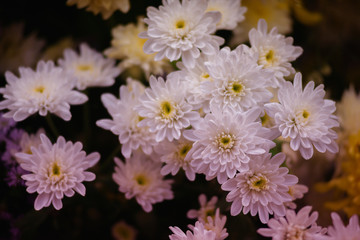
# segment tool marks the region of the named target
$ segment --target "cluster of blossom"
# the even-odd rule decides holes
[[[331,215],[333,225],[327,228],[323,228],[317,225],[316,221],[318,217],[318,213],[314,212],[310,214],[311,208],[310,206],[305,206],[296,213],[294,210],[287,210],[285,217],[273,218],[268,223],[269,228],[262,228],[258,229],[258,233],[267,237],[272,237],[272,239],[302,239],[325,240],[333,240],[342,239],[346,240],[357,239],[359,238],[360,230],[359,220],[357,215],[354,215],[350,218],[348,226],[345,226],[338,214],[334,212]]]
[[[185,1],[163,1],[163,5],[158,8],[149,7],[145,20],[149,29],[138,36],[148,39],[144,45],[144,51],[151,54],[156,53],[155,60],[167,58],[171,61],[182,59],[178,64],[180,70],[170,73],[164,78],[151,76],[149,80],[150,87],[146,87],[129,78],[127,85],[120,87],[120,100],[110,94],[104,94],[101,100],[113,118],[98,120],[97,125],[118,135],[122,148],[122,153],[127,159],[125,165],[117,160],[118,167],[113,177],[127,197],[135,196],[146,211],[150,209],[144,205],[144,199],[151,203],[158,202],[169,197],[169,189],[160,188],[156,198],[138,190],[139,185],[151,184],[163,186],[162,180],[148,181],[141,168],[128,168],[140,175],[141,179],[127,177],[132,183],[120,181],[125,175],[126,166],[132,164],[132,153],[140,149],[146,155],[151,155],[155,162],[164,164],[157,171],[163,175],[176,174],[181,167],[190,181],[195,180],[195,173],[205,174],[207,181],[216,178],[224,190],[230,191],[227,200],[232,203],[231,214],[236,215],[240,213],[258,215],[264,224],[268,221],[269,215],[284,216],[286,211],[286,204],[294,199],[288,191],[298,182],[298,177],[288,174],[288,168],[280,166],[285,160],[285,155],[281,153],[271,158],[269,150],[275,146],[274,139],[279,136],[290,139],[290,145],[293,150],[299,150],[304,158],[309,159],[313,154],[313,147],[321,152],[338,150],[335,140],[338,135],[331,129],[339,125],[334,114],[335,102],[323,99],[325,92],[322,84],[314,89],[314,83],[310,82],[303,91],[301,74],[297,72],[293,84],[283,79],[296,73],[290,62],[296,59],[301,53],[302,49],[293,45],[293,38],[280,35],[275,27],[268,32],[266,21],[260,19],[257,29],[252,29],[249,33],[251,48],[243,44],[232,50],[227,47],[219,49],[224,40],[214,34],[222,15],[217,11],[207,11],[208,1]],[[273,118],[273,125],[269,128],[262,125],[261,117]],[[274,92],[278,96],[278,102],[270,102]],[[147,178],[152,179],[154,173],[149,173]],[[240,6],[239,13],[244,10]]]
[[[114,40],[113,47],[105,51],[107,56],[121,59],[136,56],[135,61],[125,60],[119,67],[125,68],[132,64],[140,64],[148,76],[152,72],[163,73],[161,66],[151,61],[177,61],[178,70],[161,77],[149,76],[149,87],[136,80],[128,78],[127,83],[119,88],[119,98],[109,93],[103,94],[100,99],[112,118],[97,120],[96,125],[117,135],[125,161],[115,157],[115,171],[112,176],[127,199],[134,198],[147,213],[153,210],[153,204],[172,199],[171,180],[165,178],[167,174],[176,175],[181,168],[189,180],[194,181],[197,174],[204,174],[207,181],[215,179],[228,194],[226,200],[231,203],[230,215],[246,214],[258,215],[261,222],[269,224],[270,229],[260,229],[259,233],[265,236],[292,235],[324,236],[325,230],[316,225],[317,213],[310,214],[311,207],[305,207],[295,214],[293,200],[302,197],[308,187],[299,184],[296,176],[289,173],[289,169],[283,165],[286,157],[283,152],[272,156],[270,150],[276,145],[274,140],[280,136],[290,142],[290,149],[300,152],[303,158],[310,159],[315,151],[336,153],[338,149],[336,132],[331,129],[339,126],[335,113],[335,102],[325,99],[324,86],[309,82],[303,90],[301,73],[297,73],[290,63],[301,55],[302,48],[293,45],[293,39],[279,33],[276,27],[269,29],[265,20],[259,20],[257,27],[250,30],[248,35],[250,46],[242,44],[233,49],[220,46],[226,41],[215,34],[218,29],[233,30],[244,18],[245,9],[240,1],[200,0],[164,0],[159,8],[149,7],[144,21],[148,27],[138,24],[137,28],[144,29],[138,36],[144,40],[135,43],[154,59],[139,57],[135,46],[126,53],[116,53],[116,45],[127,50],[126,43]],[[54,114],[66,121],[71,119],[70,104],[83,104],[88,98],[81,90],[91,87],[112,86],[121,70],[115,66],[115,60],[106,59],[99,53],[82,43],[79,54],[69,49],[65,50],[63,58],[58,60],[58,66],[52,61],[39,61],[35,70],[19,67],[19,78],[9,71],[5,74],[7,85],[0,89],[4,99],[0,102],[0,110],[9,109],[3,116],[20,122],[37,112],[42,116]],[[51,204],[58,210],[62,208],[62,197],[72,197],[75,192],[85,196],[85,187],[82,182],[95,180],[95,174],[85,171],[99,162],[100,156],[97,152],[86,155],[80,142],[66,141],[61,135],[54,145],[44,133],[39,132],[33,137],[26,135],[27,146],[21,144],[20,140],[12,153],[21,168],[27,172],[22,174],[29,193],[39,193],[34,204],[36,211]],[[215,206],[216,198],[207,203],[202,194],[199,199],[201,207],[199,211],[190,211],[188,216],[198,218],[197,222],[185,233],[177,227],[171,227],[170,239],[225,239],[228,235],[225,226],[226,219]],[[339,227],[339,216],[333,215],[335,228],[329,228],[328,237],[337,236]],[[350,224],[350,229],[358,229],[357,217]],[[119,28],[120,32],[137,32],[130,28]],[[85,6],[84,1],[78,1],[79,6]],[[285,79],[294,78],[293,83]],[[155,66],[160,69],[151,70]]]
[[[64,58],[58,60],[59,66],[55,66],[54,61],[39,61],[35,72],[32,68],[19,67],[20,78],[9,72],[4,73],[8,84],[0,90],[4,98],[0,103],[0,109],[9,109],[1,117],[2,121],[1,140],[6,142],[6,150],[2,158],[7,166],[11,166],[8,176],[9,185],[15,185],[20,179],[25,180],[25,184],[29,193],[37,192],[39,194],[35,201],[35,209],[39,210],[52,204],[57,209],[61,209],[63,196],[71,197],[76,192],[85,196],[85,187],[81,182],[86,181],[92,181],[96,178],[93,173],[86,171],[99,161],[100,156],[97,152],[87,155],[83,150],[80,142],[73,143],[60,136],[53,145],[41,128],[35,135],[30,135],[22,130],[15,129],[8,134],[8,128],[12,126],[12,121],[22,121],[38,111],[42,117],[52,113],[67,121],[71,119],[70,104],[82,104],[89,98],[84,94],[74,89],[83,90],[89,87],[98,86],[110,86],[114,84],[116,77],[120,74],[120,70],[114,66],[115,60],[106,59],[99,53],[89,47],[85,44],[81,44],[79,54],[69,48],[64,51]],[[5,118],[12,119],[6,122]]]

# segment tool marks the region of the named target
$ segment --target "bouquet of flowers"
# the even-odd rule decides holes
[[[5,239],[82,238],[101,239],[169,239],[174,240],[221,239],[359,239],[360,228],[357,216],[360,212],[359,178],[360,146],[360,97],[352,87],[344,93],[340,102],[336,103],[325,90],[324,79],[332,73],[329,64],[303,78],[301,71],[304,64],[296,64],[309,49],[294,43],[294,38],[286,35],[292,33],[292,15],[301,27],[321,25],[324,17],[321,13],[307,10],[302,1],[270,0],[166,0],[146,3],[124,0],[67,0],[64,7],[94,18],[107,25],[107,33],[111,39],[105,48],[93,47],[90,40],[65,38],[49,46],[34,33],[24,37],[24,24],[15,24],[5,28],[0,36],[0,69],[4,74],[0,92],[1,188],[0,221],[4,222],[1,237]],[[116,22],[127,14],[132,14],[134,21]],[[66,5],[86,8],[89,13]],[[340,218],[346,216],[350,219],[348,224]]]

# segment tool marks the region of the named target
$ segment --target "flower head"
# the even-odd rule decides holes
[[[236,28],[237,24],[245,19],[244,14],[246,12],[247,8],[242,6],[241,4],[241,0],[208,0],[208,6],[206,10],[207,11],[219,11],[221,14],[221,18],[219,22],[217,24],[217,29],[232,30]]]
[[[100,157],[99,153],[95,152],[88,155],[82,150],[82,144],[79,142],[74,143],[67,141],[61,136],[57,139],[56,144],[52,144],[45,134],[40,134],[41,144],[36,147],[31,147],[31,154],[23,153],[17,153],[16,157],[20,159],[20,166],[31,173],[21,176],[26,182],[27,190],[30,194],[36,192],[39,194],[36,199],[34,204],[35,210],[39,210],[52,204],[56,210],[62,209],[62,199],[64,196],[71,197],[74,195],[75,191],[84,196],[86,190],[83,181],[93,181],[96,175],[85,170],[93,166],[99,161]]]
[[[110,131],[119,136],[119,141],[122,145],[121,151],[125,158],[129,158],[133,150],[136,150],[141,147],[142,151],[147,154],[151,154],[153,150],[153,146],[157,144],[155,140],[155,134],[150,132],[147,127],[139,127],[138,124],[142,119],[134,109],[135,106],[139,104],[139,98],[143,93],[145,88],[140,82],[127,78],[128,85],[120,87],[120,99],[116,99],[112,94],[107,93],[102,95],[101,100],[113,119],[102,119],[97,121],[96,124],[101,127]]]
[[[313,146],[320,152],[328,151],[334,153],[338,151],[338,146],[335,140],[338,136],[331,128],[339,126],[336,116],[333,114],[335,110],[335,102],[331,100],[324,100],[325,91],[323,85],[320,85],[314,89],[314,82],[309,82],[303,91],[302,84],[301,73],[296,73],[293,84],[286,82],[280,88],[278,94],[279,103],[271,103],[265,104],[266,111],[271,117],[275,119],[275,123],[284,138],[290,138],[290,148],[296,151],[300,150],[301,155],[306,159],[312,158],[313,152]]]
[[[164,180],[160,173],[161,163],[155,162],[147,156],[141,153],[137,153],[131,157],[126,159],[125,163],[117,158],[114,159],[116,164],[115,171],[113,174],[113,179],[119,186],[119,191],[125,193],[125,197],[128,199],[135,197],[137,202],[141,205],[144,211],[149,212],[153,209],[152,205],[156,203],[161,202],[164,200],[169,200],[173,198],[173,193],[171,190],[171,186],[172,180]]]
[[[56,67],[52,61],[45,62],[40,60],[37,65],[36,72],[29,68],[19,67],[20,77],[16,77],[13,73],[9,72],[4,73],[8,84],[4,88],[0,88],[0,93],[3,94],[4,100],[0,102],[0,109],[7,109],[11,110],[3,115],[5,117],[11,117],[16,121],[21,121],[38,111],[41,116],[46,116],[48,112],[53,113],[67,121],[71,119],[70,104],[81,104],[87,101],[87,96],[79,92],[73,90],[75,83],[75,79],[66,75],[62,68]]]
[[[160,76],[157,80],[154,76],[151,76],[149,81],[150,83],[150,88],[146,89],[144,94],[140,98],[140,103],[135,109],[138,113],[144,119],[138,123],[138,127],[149,127],[149,131],[156,133],[156,141],[160,142],[166,138],[170,141],[174,139],[179,139],[181,135],[181,130],[190,126],[194,122],[198,120],[200,116],[199,116],[198,112],[193,111],[192,106],[185,101],[185,94],[183,85],[178,78],[168,78],[166,82]]]
[[[210,108],[219,106],[223,109],[228,108],[232,108],[238,111],[245,111],[256,106],[262,107],[264,103],[269,101],[273,95],[265,88],[269,85],[268,79],[272,77],[272,73],[263,69],[256,64],[257,58],[256,54],[251,53],[249,49],[246,45],[241,45],[231,52],[230,48],[226,47],[222,49],[209,61],[205,63],[209,75],[213,81],[207,81],[202,84],[203,93],[210,93],[205,96],[210,97]]]
[[[195,168],[191,164],[191,159],[184,160],[186,156],[192,147],[193,142],[186,139],[182,136],[179,140],[175,140],[171,142],[165,140],[160,143],[155,147],[155,151],[160,155],[160,161],[166,164],[161,169],[161,175],[166,175],[170,173],[173,175],[177,174],[180,168],[184,170],[187,178],[191,181],[195,180]]]
[[[205,227],[202,222],[197,221],[193,227],[192,225],[192,233],[189,229],[185,234],[180,228],[176,227],[169,227],[173,234],[169,236],[169,240],[205,240],[203,239],[210,240],[216,240],[216,234],[215,232],[211,230],[207,230]]]
[[[328,236],[325,237],[324,240],[336,240],[340,239],[345,240],[349,240],[358,239],[360,234],[360,227],[358,217],[358,215],[354,215],[350,218],[348,226],[345,226],[340,217],[337,213],[333,212],[331,215],[333,226],[328,227]]]
[[[181,56],[184,66],[193,67],[195,63],[195,59],[200,56],[200,50],[206,54],[213,54],[224,41],[222,38],[212,35],[216,30],[216,25],[222,15],[218,12],[205,12],[207,5],[207,0],[184,0],[180,2],[180,0],[163,0],[163,5],[157,9],[153,7],[148,7],[147,12],[147,18],[143,21],[148,24],[148,30],[138,35],[149,40],[145,42],[144,48],[144,52],[149,54],[156,53],[155,60],[160,60],[166,57],[171,61],[178,60]]]
[[[104,54],[110,58],[122,60],[118,66],[121,70],[128,68],[132,66],[140,66],[144,71],[146,76],[148,76],[152,73],[153,74],[163,74],[165,70],[170,69],[169,61],[164,59],[159,61],[155,61],[154,58],[155,54],[148,54],[144,53],[143,48],[146,39],[139,38],[139,34],[147,29],[144,22],[143,23],[143,18],[139,18],[137,24],[130,23],[126,25],[119,25],[112,29],[112,36],[113,38],[111,42],[112,46],[104,51]]]
[[[71,49],[66,49],[64,52],[64,59],[59,59],[58,61],[60,66],[64,69],[67,74],[74,76],[77,80],[76,86],[78,90],[83,90],[88,87],[103,86],[101,87],[109,86],[113,85],[116,77],[120,74],[120,69],[114,67],[115,62],[114,60],[106,59],[101,54],[94,50],[90,48],[87,44],[84,43],[80,45],[80,51],[79,56],[75,51]]]
[[[209,216],[212,217],[215,215],[215,210],[216,206],[215,206],[218,200],[218,197],[214,196],[213,196],[208,202],[205,194],[200,194],[198,198],[200,204],[200,208],[199,210],[193,209],[189,210],[187,214],[187,217],[192,219],[196,218],[198,220],[202,222],[207,222],[207,220]]]
[[[246,214],[250,212],[252,216],[258,214],[262,223],[267,223],[269,219],[269,214],[274,214],[277,216],[285,216],[285,208],[284,203],[292,200],[292,199],[289,193],[289,187],[297,183],[298,179],[296,176],[288,174],[289,169],[279,166],[285,161],[285,154],[280,153],[271,158],[271,153],[266,153],[266,154],[254,157],[252,159],[249,163],[249,169],[250,170],[238,173],[235,177],[228,180],[220,187],[224,190],[230,191],[226,198],[227,202],[232,202],[231,209],[231,215],[237,215],[241,212]]]
[[[214,109],[212,113],[206,115],[202,122],[192,130],[187,131],[187,135],[191,140],[195,141],[193,146],[185,159],[191,158],[194,160],[190,163],[196,168],[198,173],[204,173],[208,180],[212,179],[216,177],[219,183],[223,183],[229,178],[234,177],[237,171],[244,171],[248,170],[248,164],[252,155],[262,154],[269,151],[274,145],[270,138],[268,129],[262,127],[260,122],[256,122],[260,114],[260,109],[256,108],[246,112],[224,111]]]
[[[272,237],[272,239],[286,240],[308,239],[317,239],[326,232],[326,229],[322,229],[322,227],[316,225],[316,221],[318,217],[318,212],[313,212],[310,216],[311,206],[306,206],[299,210],[297,215],[294,210],[286,210],[286,217],[281,217],[278,219],[273,218],[269,220],[268,224],[269,228],[262,228],[258,229],[258,233],[264,236],[268,237]]]

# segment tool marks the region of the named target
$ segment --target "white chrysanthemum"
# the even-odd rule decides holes
[[[127,86],[120,86],[120,99],[117,99],[114,95],[107,93],[102,95],[101,100],[113,119],[101,119],[96,122],[97,126],[98,126],[111,131],[115,134],[119,136],[119,141],[122,145],[121,151],[125,158],[129,158],[133,150],[140,148],[147,154],[152,154],[153,146],[157,144],[155,140],[155,135],[149,131],[147,127],[138,127],[137,125],[142,119],[134,109],[134,108],[139,102],[139,98],[146,88],[139,82],[128,78],[127,82],[128,82]]]
[[[292,19],[290,15],[289,1],[277,0],[242,0],[242,5],[248,8],[244,15],[245,16],[245,20],[239,23],[237,27],[233,30],[233,35],[230,41],[230,46],[236,46],[248,40],[248,34],[251,28],[255,28],[257,24],[259,19],[265,19],[269,25],[269,28],[277,27],[279,33],[284,34],[289,34],[292,30]]]
[[[193,142],[186,139],[182,136],[179,140],[175,140],[171,142],[165,140],[160,143],[155,147],[155,151],[160,155],[160,161],[166,164],[161,169],[161,175],[166,175],[170,173],[173,175],[177,174],[177,173],[181,167],[184,171],[187,178],[191,181],[195,181],[195,168],[191,164],[191,159],[186,161],[185,162],[185,158],[190,149],[192,148]]]
[[[216,55],[210,55],[212,56],[201,54],[199,58],[196,59],[194,68],[187,68],[180,62],[177,63],[177,67],[181,70],[172,72],[168,76],[169,78],[174,77],[179,78],[184,83],[186,100],[196,109],[201,109],[206,113],[210,112],[209,106],[209,102],[212,97],[211,92],[207,92],[203,90],[202,83],[209,81],[214,81],[209,74],[207,69],[204,63],[208,61]]]
[[[193,158],[191,164],[196,168],[198,173],[205,173],[207,181],[216,177],[220,185],[229,178],[233,178],[237,171],[245,171],[249,169],[247,164],[250,160],[250,155],[262,154],[268,152],[270,148],[274,146],[274,143],[268,139],[269,130],[262,127],[260,122],[257,122],[261,111],[257,107],[246,112],[223,111],[214,109],[212,113],[206,115],[202,122],[193,130],[186,131],[187,137],[195,142],[185,159]]]
[[[152,75],[149,80],[151,89],[146,89],[144,94],[140,98],[140,102],[136,109],[140,116],[146,118],[138,123],[138,127],[149,127],[149,131],[156,133],[156,141],[160,142],[166,138],[170,141],[174,139],[179,139],[181,135],[181,130],[190,126],[192,122],[197,121],[200,117],[198,112],[192,111],[192,106],[185,101],[185,91],[183,85],[178,78],[168,78],[166,82],[160,77],[157,79]]]
[[[219,22],[217,24],[217,29],[232,30],[236,28],[237,24],[245,19],[244,14],[248,8],[241,6],[241,0],[208,0],[208,6],[206,10],[207,11],[219,11],[221,14],[221,18]]]
[[[216,238],[216,234],[214,231],[205,229],[204,224],[198,221],[197,221],[192,229],[193,233],[189,230],[185,233],[178,227],[169,227],[173,234],[169,236],[169,240],[205,240],[203,239],[210,240],[217,240]]]
[[[93,181],[96,175],[85,170],[93,166],[99,161],[100,157],[99,153],[95,152],[88,155],[82,150],[82,144],[79,142],[73,143],[70,141],[66,142],[64,138],[60,136],[55,144],[52,144],[45,134],[40,134],[41,144],[37,147],[31,147],[32,154],[19,153],[15,156],[20,159],[21,167],[31,173],[21,176],[26,182],[27,192],[32,193],[36,192],[39,194],[36,199],[34,204],[35,210],[39,210],[44,207],[48,207],[51,203],[57,211],[62,208],[62,199],[64,196],[71,197],[74,195],[75,191],[84,196],[86,190],[83,181]]]
[[[309,82],[303,91],[301,73],[296,73],[294,80],[294,85],[289,82],[285,82],[279,90],[278,95],[279,103],[269,103],[265,105],[266,111],[270,117],[274,118],[277,126],[283,138],[290,138],[290,148],[296,151],[300,150],[301,155],[306,159],[310,159],[313,154],[313,146],[320,152],[328,151],[334,153],[338,151],[338,146],[335,140],[338,134],[330,128],[339,126],[337,118],[333,113],[335,112],[335,102],[331,100],[324,100],[325,91],[324,90],[324,85],[320,85],[314,89],[314,82]]]
[[[359,239],[360,233],[360,227],[358,217],[358,215],[354,215],[350,218],[348,226],[345,226],[339,215],[337,213],[333,212],[331,215],[333,226],[328,227],[328,236],[323,237],[322,240],[355,240]]]
[[[106,59],[98,52],[90,48],[87,44],[83,43],[80,46],[80,52],[78,55],[74,50],[70,49],[66,49],[64,52],[64,59],[59,59],[58,62],[61,67],[70,75],[76,77],[77,81],[76,87],[80,90],[84,90],[88,87],[102,87],[111,86],[115,83],[115,79],[120,73],[120,69],[114,66],[115,65],[115,61],[111,59]]]
[[[72,90],[75,84],[75,80],[69,76],[66,75],[62,68],[56,67],[52,61],[45,62],[40,60],[37,65],[36,72],[29,68],[20,67],[19,70],[20,74],[19,78],[10,72],[6,72],[5,76],[7,81],[5,88],[0,88],[0,93],[2,93],[5,100],[0,102],[0,109],[7,109],[11,110],[3,115],[5,117],[11,117],[16,121],[21,121],[25,119],[29,116],[37,112],[42,116],[46,116],[48,112],[53,113],[66,121],[71,120],[70,104],[81,104],[87,101],[87,96],[79,92]]]
[[[272,95],[267,89],[268,83],[268,79],[272,77],[272,73],[263,69],[256,64],[257,56],[251,53],[246,45],[241,45],[232,51],[227,47],[223,48],[214,58],[204,64],[207,66],[208,72],[213,81],[204,82],[202,85],[204,93],[211,93],[206,96],[211,96],[210,103],[210,107],[219,106],[223,109],[231,107],[237,111],[243,111],[258,106],[262,106],[271,99]]]
[[[191,219],[197,218],[198,220],[202,222],[206,222],[208,217],[210,216],[211,217],[215,215],[215,210],[216,206],[215,206],[218,200],[218,198],[217,196],[213,196],[208,202],[205,194],[201,194],[198,198],[200,205],[200,210],[192,209],[187,212],[187,217]]]
[[[120,25],[112,29],[112,36],[113,38],[111,42],[112,46],[104,51],[104,54],[110,58],[122,60],[118,65],[120,69],[125,69],[135,65],[141,67],[145,73],[148,77],[151,73],[156,75],[160,74],[161,76],[166,70],[171,69],[171,67],[168,60],[155,61],[154,58],[155,54],[148,54],[144,53],[143,49],[146,39],[139,38],[139,34],[147,30],[143,18],[139,18],[136,25],[132,23],[125,25]]]
[[[267,24],[264,19],[260,19],[258,23],[257,29],[254,28],[250,30],[249,34],[249,38],[251,46],[251,51],[252,51],[259,55],[258,64],[264,68],[268,69],[274,72],[274,81],[271,87],[279,87],[283,82],[285,77],[295,73],[295,71],[290,62],[294,61],[298,57],[302,54],[303,51],[301,47],[293,46],[293,37],[286,37],[282,34],[278,34],[277,28],[274,26],[268,34]]]
[[[161,202],[164,200],[169,200],[173,198],[173,193],[171,190],[171,186],[172,180],[164,180],[162,175],[160,173],[161,163],[155,162],[145,155],[140,153],[136,153],[130,158],[126,159],[125,163],[117,158],[114,159],[116,164],[115,171],[112,176],[114,181],[119,185],[119,191],[125,193],[125,197],[128,199],[135,197],[137,202],[141,205],[144,211],[149,212],[153,209],[152,205],[156,203]]]
[[[210,55],[214,53],[225,40],[212,34],[216,31],[216,25],[222,15],[218,12],[205,12],[207,5],[207,0],[179,0],[163,0],[163,5],[157,9],[153,7],[148,7],[147,12],[147,17],[144,21],[148,24],[148,30],[138,35],[142,38],[148,38],[144,45],[144,52],[149,54],[156,53],[155,60],[160,60],[166,57],[171,61],[178,60],[181,56],[184,65],[191,68],[195,63],[195,59],[200,56],[200,50],[205,54]]]
[[[266,237],[272,237],[272,239],[283,240],[297,240],[303,239],[316,240],[321,239],[318,237],[322,235],[327,231],[318,225],[317,227],[316,221],[318,217],[318,212],[313,212],[310,216],[311,206],[306,206],[299,210],[297,215],[294,210],[286,210],[286,216],[275,219],[273,218],[269,220],[268,224],[269,228],[262,228],[258,229],[258,233]]]
[[[245,214],[250,213],[254,217],[257,213],[262,223],[267,223],[269,219],[269,214],[273,214],[277,216],[285,216],[285,208],[284,203],[293,199],[288,192],[289,191],[289,187],[297,183],[298,179],[296,176],[288,174],[288,168],[279,166],[285,161],[285,154],[280,153],[271,158],[271,153],[267,153],[259,156],[254,156],[249,163],[249,170],[247,171],[238,173],[235,177],[225,182],[221,187],[223,190],[230,191],[226,198],[227,202],[232,202],[231,209],[231,215],[235,216],[242,212]]]

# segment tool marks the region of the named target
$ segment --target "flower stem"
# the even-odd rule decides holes
[[[59,133],[54,123],[50,113],[48,113],[45,118],[46,118],[47,123],[53,135],[57,138],[59,135]]]

